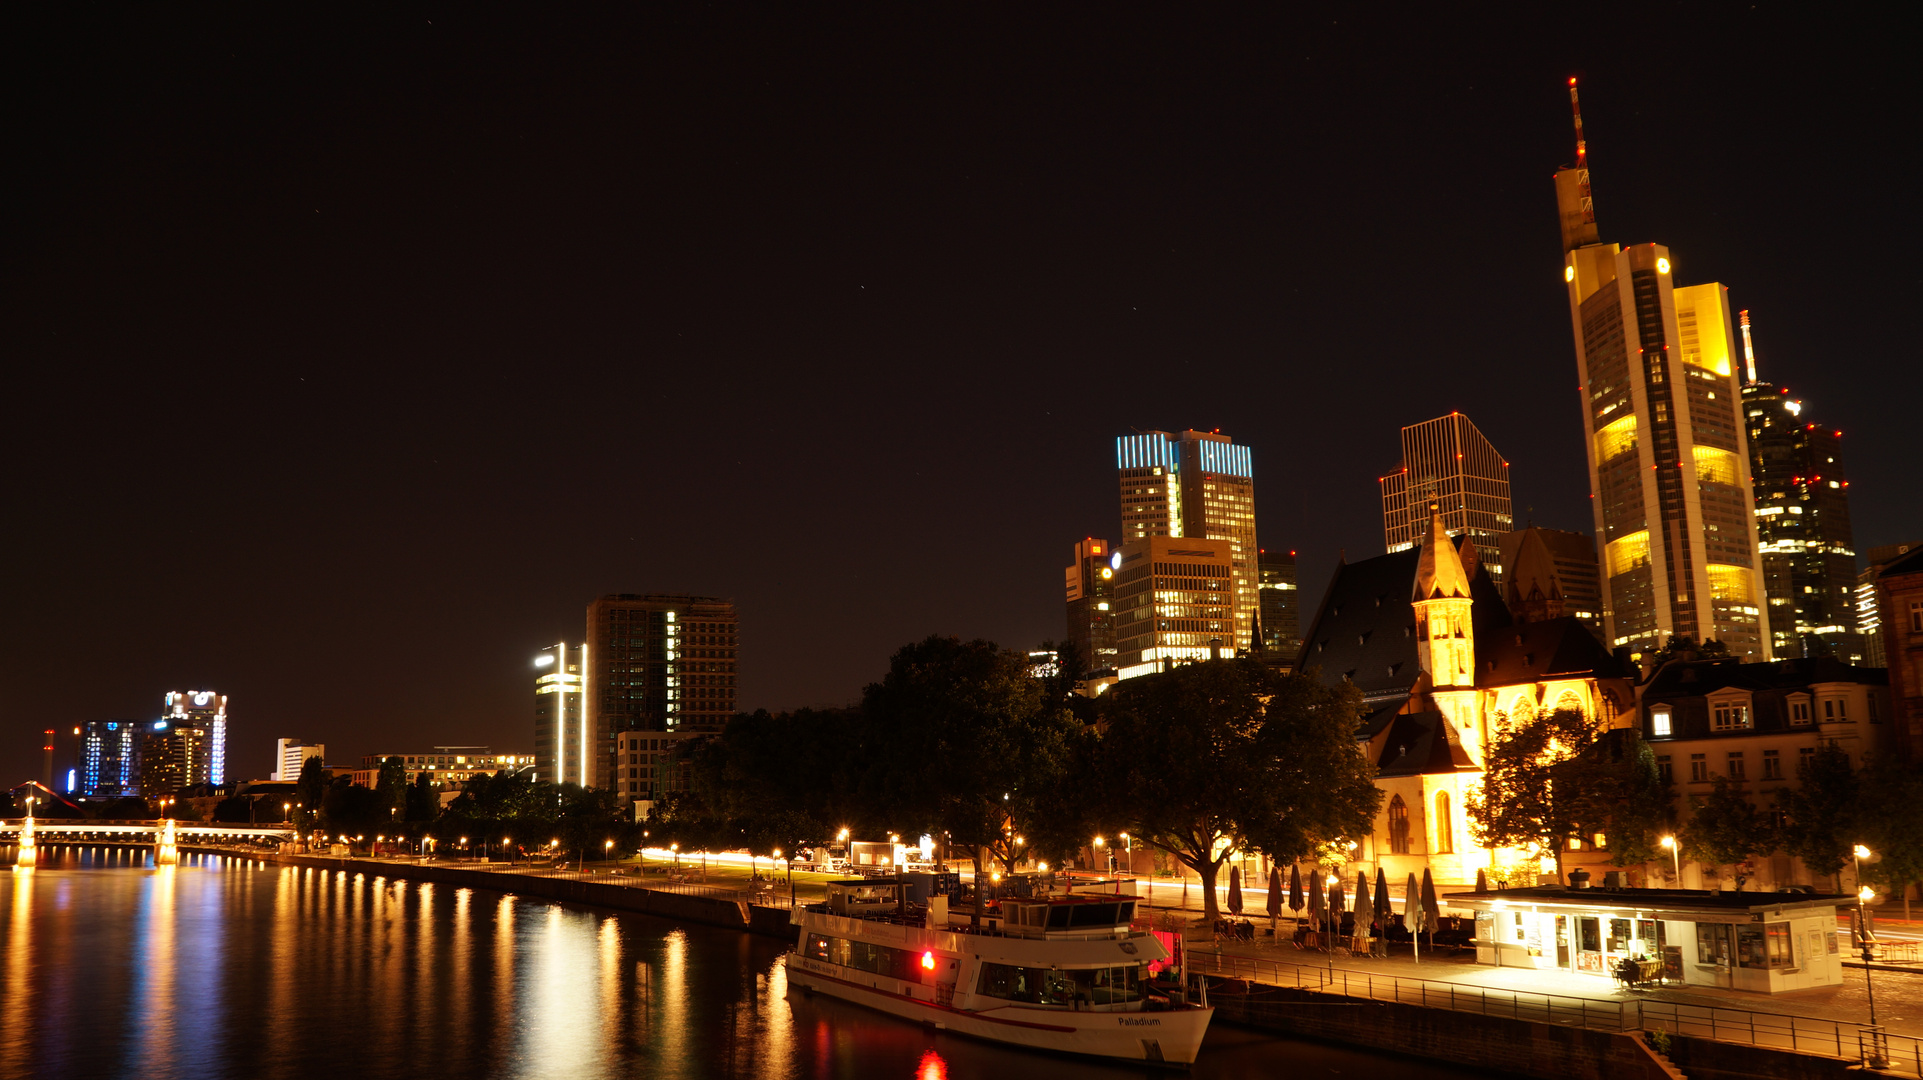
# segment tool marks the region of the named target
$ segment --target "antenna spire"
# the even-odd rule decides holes
[[[1576,169],[1578,173],[1578,187],[1584,225],[1594,225],[1595,221],[1586,153],[1586,143],[1578,96],[1577,79],[1572,76],[1569,80],[1569,90],[1576,140]]]
[[[1752,385],[1758,382],[1755,358],[1753,351],[1751,335],[1751,324],[1748,309],[1743,309],[1739,315],[1747,377],[1747,382]]]

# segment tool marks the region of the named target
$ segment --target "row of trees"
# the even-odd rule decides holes
[[[1245,851],[1283,861],[1310,858],[1323,846],[1369,833],[1381,796],[1354,738],[1360,714],[1359,693],[1308,677],[1283,675],[1247,658],[1210,661],[1122,684],[1095,701],[1074,696],[1066,677],[1036,677],[1026,657],[986,642],[932,637],[898,650],[885,676],[849,708],[738,716],[721,735],[691,750],[689,790],[670,798],[651,821],[657,843],[670,837],[688,848],[744,848],[761,856],[827,844],[845,828],[868,836],[933,834],[954,854],[969,858],[983,881],[994,868],[1010,873],[1024,857],[1059,866],[1095,836],[1123,833],[1178,860],[1201,878],[1210,918],[1216,917],[1214,881],[1225,862]]]
[[[1756,804],[1744,786],[1716,776],[1707,795],[1690,798],[1687,818],[1677,821],[1671,784],[1660,774],[1653,752],[1632,729],[1605,730],[1575,710],[1557,710],[1500,722],[1488,758],[1482,793],[1466,802],[1473,836],[1490,847],[1520,847],[1555,854],[1559,877],[1569,843],[1605,835],[1613,864],[1627,866],[1667,862],[1669,852],[1659,846],[1662,836],[1675,836],[1683,857],[1716,867],[1730,867],[1738,889],[1755,873],[1756,860],[1779,851],[1799,858],[1811,873],[1831,877],[1840,893],[1840,873],[1859,843],[1877,853],[1863,876],[1898,892],[1923,880],[1923,771],[1892,756],[1873,756],[1862,770],[1855,769],[1847,752],[1829,743],[1800,762],[1796,785],[1776,789],[1765,806]]]

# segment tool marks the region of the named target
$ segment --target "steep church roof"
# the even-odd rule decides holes
[[[1423,601],[1441,598],[1468,598],[1471,594],[1470,575],[1464,566],[1464,560],[1446,531],[1439,513],[1434,513],[1429,530],[1420,547],[1420,554],[1414,578],[1412,601]],[[1471,543],[1469,559],[1480,565]]]

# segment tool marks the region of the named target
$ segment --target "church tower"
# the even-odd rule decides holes
[[[1415,612],[1418,661],[1423,671],[1429,675],[1433,692],[1474,689],[1475,663],[1470,580],[1460,556],[1443,523],[1440,513],[1432,513],[1431,525],[1423,541],[1411,600]]]

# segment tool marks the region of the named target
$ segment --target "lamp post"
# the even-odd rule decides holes
[[[1660,846],[1671,851],[1674,861],[1676,887],[1681,888],[1680,865],[1680,850],[1676,837],[1672,835],[1665,835],[1660,840]]]
[[[1885,1037],[1877,1023],[1873,991],[1872,964],[1875,957],[1873,942],[1869,936],[1866,905],[1875,898],[1874,889],[1864,885],[1858,891],[1858,917],[1863,930],[1861,954],[1865,969],[1866,995],[1868,999],[1869,1024],[1865,1031],[1869,1038],[1869,1045],[1864,1048],[1865,1066],[1878,1069],[1886,1068],[1889,1062]],[[1869,856],[1867,850],[1860,845],[1856,847],[1859,859]]]

